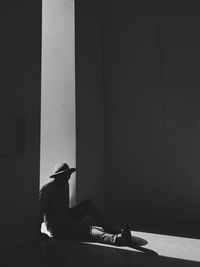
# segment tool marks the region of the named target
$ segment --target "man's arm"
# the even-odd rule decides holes
[[[44,216],[49,202],[50,196],[50,191],[48,185],[44,186],[43,186],[39,193],[39,227],[38,231],[40,239],[42,239],[43,234],[41,232],[41,226],[44,221]]]

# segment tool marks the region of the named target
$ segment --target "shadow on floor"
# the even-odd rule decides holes
[[[80,242],[76,241],[58,240],[51,238],[49,240],[30,244],[1,253],[0,262],[0,266],[5,267],[17,266],[24,267],[40,267],[45,266],[52,267],[69,266],[67,267],[86,266],[92,267],[113,266],[117,267],[120,266],[126,267],[131,266],[152,266],[157,267],[157,266],[179,267],[192,266],[190,267],[200,266],[199,262],[183,260],[160,256],[149,256],[125,247],[119,248],[107,245],[95,244]]]

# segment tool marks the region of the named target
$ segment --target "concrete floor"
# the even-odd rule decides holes
[[[134,242],[135,241],[141,245],[144,245],[144,247],[151,249],[155,251],[161,256],[169,257],[178,259],[182,259],[186,260],[195,261],[200,263],[200,239],[185,237],[162,234],[153,233],[137,231],[131,231]],[[85,242],[85,244],[90,244],[94,246],[102,246],[107,247],[103,244],[91,243]],[[133,249],[126,247],[120,247],[116,249],[134,251]],[[49,234],[46,229],[44,225],[43,224],[42,231],[44,232],[48,234]],[[108,247],[113,247],[111,246],[107,246]],[[132,228],[133,230],[133,225]]]
[[[61,240],[57,240],[51,237],[49,240],[25,245],[18,248],[7,251],[0,254],[0,267],[6,267],[16,266],[25,267],[38,267],[43,266],[54,267],[66,266],[70,267],[85,266],[100,267],[109,266],[121,266],[125,267],[132,266],[160,266],[158,267],[172,266],[176,267],[183,266],[200,266],[200,239],[192,237],[184,237],[167,234],[140,231],[138,230],[131,233],[136,237],[139,237],[144,239],[149,243],[143,246],[154,250],[160,255],[158,256],[149,256],[128,247],[117,247],[95,243]],[[132,224],[131,228],[134,229]]]
[[[5,267],[17,266],[24,267],[41,267],[45,266],[52,267],[59,267],[66,266],[70,267],[85,266],[98,267],[109,266],[121,266],[125,267],[132,266],[157,266],[161,267],[170,266],[176,267],[183,266],[192,266],[190,267],[200,266],[199,262],[185,260],[161,256],[148,256],[130,249],[122,248],[115,248],[115,247],[89,243],[71,242],[63,240],[56,240],[52,238],[46,241],[30,244],[16,249],[1,253],[0,262],[0,266]]]

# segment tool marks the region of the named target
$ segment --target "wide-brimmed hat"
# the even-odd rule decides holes
[[[54,174],[51,175],[50,178],[57,178],[60,174],[67,173],[71,174],[72,173],[76,171],[76,169],[74,168],[69,168],[68,164],[66,163],[60,163],[56,165],[54,169]]]

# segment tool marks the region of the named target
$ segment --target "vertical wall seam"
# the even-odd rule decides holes
[[[75,108],[75,166],[77,166],[77,157],[78,153],[77,148],[77,115],[77,92],[76,85],[77,87],[76,78],[76,45],[76,0],[74,0],[74,33],[74,86],[75,96],[74,100]],[[77,175],[76,173],[75,188],[75,204],[79,203],[78,202],[77,197],[77,191],[78,193],[77,186]]]
[[[105,38],[104,33],[104,1],[99,0],[101,12],[101,29],[102,47],[102,83],[103,101],[103,109],[104,115],[103,113],[104,127],[104,166],[104,170],[105,178],[104,176],[105,182],[105,211],[107,214],[108,210],[108,184],[107,167],[107,143],[106,124],[106,95],[105,80],[105,76],[104,72],[105,70],[105,66],[104,68],[105,61],[104,56],[105,58],[104,51],[104,42]]]
[[[164,139],[165,159],[166,174],[167,192],[167,198],[168,204],[170,201],[170,190],[169,171],[169,164],[168,145],[167,127],[166,108],[165,96],[164,79],[164,69],[162,53],[161,36],[161,19],[160,14],[161,10],[160,5],[160,0],[156,0],[156,8],[158,27],[157,29],[158,33],[158,43],[159,57],[160,73],[160,77],[161,95],[161,99],[163,118],[163,131]]]

